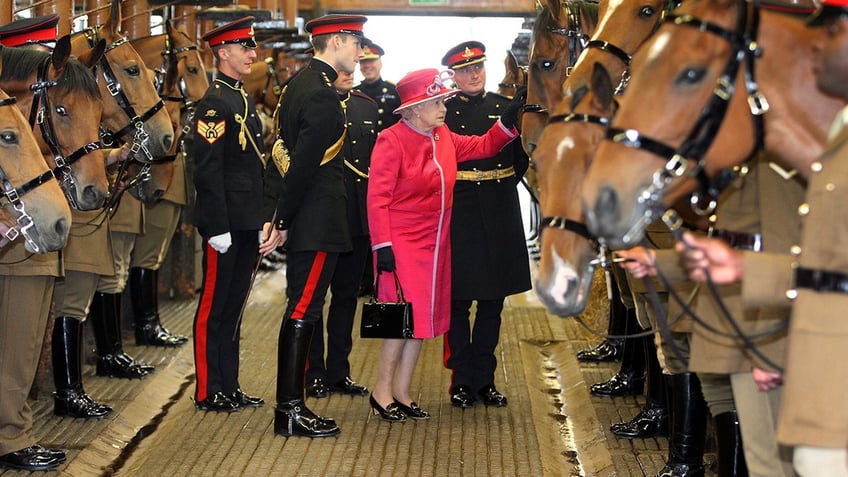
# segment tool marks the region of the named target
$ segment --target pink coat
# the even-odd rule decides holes
[[[415,338],[432,338],[445,333],[449,329],[451,277],[450,225],[454,186],[458,162],[491,157],[518,135],[516,131],[507,129],[498,121],[484,136],[465,136],[452,133],[445,125],[426,133],[416,129],[404,120],[381,132],[378,137],[372,153],[368,189],[368,220],[373,250],[391,245],[396,259],[397,272],[406,300],[412,303],[415,333]],[[378,299],[382,301],[396,301],[396,295],[392,274],[382,273],[379,277]]]

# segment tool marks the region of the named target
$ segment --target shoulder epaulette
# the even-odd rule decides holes
[[[351,94],[360,98],[367,100],[372,103],[376,105],[377,103],[374,99],[358,90],[353,89],[355,90],[351,90]]]

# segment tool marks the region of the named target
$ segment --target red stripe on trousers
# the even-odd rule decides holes
[[[195,343],[195,353],[197,384],[197,400],[201,401],[207,398],[208,371],[207,350],[208,326],[208,320],[213,304],[217,273],[218,252],[207,243],[207,264],[203,293],[200,299],[194,337]]]
[[[311,268],[299,302],[296,305],[291,318],[299,320],[303,318],[308,307],[312,300],[326,260],[327,252],[320,251],[317,252]]]

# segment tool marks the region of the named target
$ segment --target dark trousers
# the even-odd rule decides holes
[[[227,253],[221,254],[208,245],[208,238],[204,237],[203,262],[203,282],[193,327],[195,360],[197,377],[196,400],[200,401],[217,392],[232,393],[238,388],[239,358],[239,317],[250,286],[250,280],[258,255],[258,231],[231,231],[232,244]]]
[[[468,385],[474,392],[493,382],[497,361],[494,351],[498,343],[504,299],[496,300],[478,300],[473,331],[470,324],[470,316],[471,300],[452,300],[451,305],[451,319],[450,328],[446,336],[444,360],[445,366],[452,370],[451,387],[459,385]]]
[[[360,283],[370,248],[369,236],[353,237],[353,251],[340,254],[330,283],[331,299],[327,319],[327,350],[325,367],[324,352],[323,320],[320,315],[317,320],[310,347],[306,379],[308,383],[317,378],[325,378],[328,384],[333,385],[350,375],[350,364],[348,358],[352,348],[352,332]]]
[[[340,254],[321,251],[311,251],[297,252],[287,251],[287,279],[288,301],[284,319],[291,319],[302,320],[313,324],[322,318],[324,301]]]

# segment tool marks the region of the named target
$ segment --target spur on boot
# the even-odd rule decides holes
[[[668,431],[668,413],[665,407],[646,406],[635,416],[628,422],[623,422],[610,425],[611,432],[618,438],[631,439],[640,439],[649,438],[661,435],[667,435]]]
[[[577,356],[578,361],[589,362],[602,362],[615,361],[621,357],[623,348],[623,344],[621,340],[605,340],[592,349],[578,351]]]
[[[289,437],[292,436],[298,436],[315,438],[336,436],[340,433],[340,429],[332,419],[325,419],[318,416],[307,407],[303,400],[294,400],[296,401],[278,403],[275,409],[274,428],[275,434]]]
[[[430,418],[431,416],[428,412],[420,408],[415,402],[411,402],[408,406],[404,404],[395,398],[394,403],[400,411],[408,417],[415,420],[425,420]]]
[[[590,388],[591,395],[606,396],[613,397],[631,395],[637,395],[642,393],[644,389],[645,375],[635,376],[630,373],[618,373],[606,382],[593,384]]]
[[[369,402],[374,414],[380,416],[384,421],[393,422],[406,422],[406,417],[395,401],[389,404],[384,408],[375,400],[372,394],[369,398]]]

